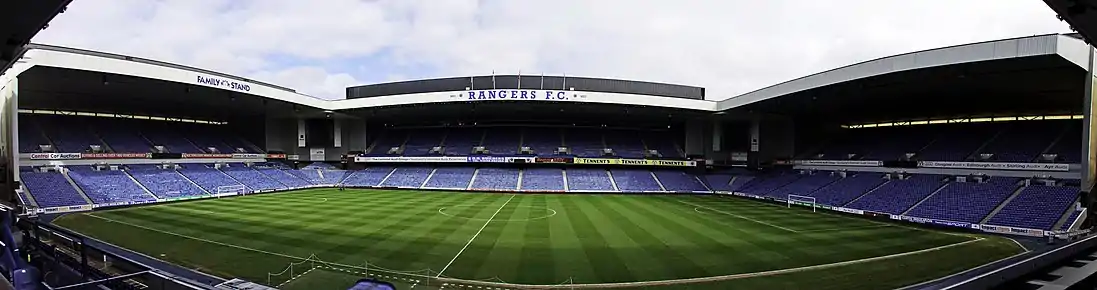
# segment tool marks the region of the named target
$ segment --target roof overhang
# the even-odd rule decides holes
[[[0,13],[0,73],[3,73],[22,55],[23,47],[57,15],[62,12],[72,0],[36,0],[34,1],[12,1],[3,4],[4,8]]]
[[[722,111],[779,97],[842,83],[852,82],[872,77],[909,71],[998,60],[1042,57],[1047,56],[1059,57],[1079,67],[1085,67],[1088,58],[1087,45],[1078,39],[1064,35],[1054,34],[992,41],[947,47],[892,56],[863,62],[795,79],[737,96],[718,102],[717,110]]]

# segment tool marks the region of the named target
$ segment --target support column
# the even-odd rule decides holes
[[[9,174],[3,175],[2,180],[3,184],[7,185],[4,192],[9,193],[13,193],[15,189],[15,182],[20,180],[18,174],[19,170],[18,145],[19,140],[18,127],[18,119],[19,79],[15,77],[5,84],[0,82],[0,108],[0,123],[0,136],[0,159],[7,168]],[[5,200],[15,200],[16,196],[7,196]]]
[[[300,149],[306,147],[306,125],[304,119],[297,119],[297,145]]]
[[[723,123],[721,119],[714,118],[712,122],[713,123],[712,130],[712,152],[719,152],[723,151],[722,144],[723,146]]]
[[[1083,158],[1082,175],[1082,185],[1081,189],[1083,193],[1082,203],[1093,212],[1093,201],[1095,177],[1097,174],[1097,143],[1097,125],[1094,118],[1097,117],[1097,104],[1095,104],[1095,88],[1097,80],[1094,76],[1094,48],[1090,45],[1088,56],[1088,62],[1085,80],[1083,112],[1084,116],[1083,121],[1083,150],[1082,154]]]
[[[704,133],[707,124],[705,119],[694,119],[686,122],[684,152],[687,157],[693,155],[703,155],[705,151]]]

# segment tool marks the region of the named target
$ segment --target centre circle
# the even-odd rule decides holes
[[[531,212],[528,218],[505,219],[495,218],[494,219],[463,216],[463,213],[457,212],[457,209],[464,208],[481,208],[484,206],[474,205],[457,205],[455,206],[442,207],[438,209],[438,213],[450,217],[478,221],[512,221],[516,222],[525,221],[530,221],[548,218],[556,215],[558,213],[553,209],[542,206],[512,206],[519,208],[528,208]],[[478,211],[474,213],[480,213]]]

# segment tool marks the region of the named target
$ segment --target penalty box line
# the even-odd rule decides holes
[[[274,252],[227,243],[187,235],[158,229],[128,222],[105,217],[89,213],[85,215],[111,222],[122,224],[129,226],[146,230],[193,240],[237,249],[276,256],[304,261],[310,259],[282,253]],[[372,269],[369,271],[374,271],[404,275],[423,278],[435,278],[426,275],[412,274],[388,271]],[[331,262],[318,261],[323,264],[332,265],[346,268],[357,269],[361,269],[360,266]]]
[[[800,231],[777,225],[747,217],[733,213],[727,212],[709,207],[692,203],[679,200],[675,200],[680,203],[697,207],[728,215],[749,221],[761,224],[783,230],[795,233],[799,233]]]
[[[478,236],[494,218],[516,195],[512,194],[510,198],[493,213],[493,214],[482,226],[468,241],[464,246],[439,272],[435,277],[441,277],[442,275],[453,263],[468,247]]]

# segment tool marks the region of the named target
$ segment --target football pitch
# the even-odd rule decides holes
[[[401,289],[465,289],[569,288],[722,289],[890,289],[934,279],[1020,253],[1022,249],[1012,241],[1000,237],[942,232],[847,216],[730,197],[682,195],[495,194],[357,189],[313,189],[291,192],[194,201],[67,215],[54,222],[60,226],[160,259],[222,277],[236,277],[285,289],[347,289],[356,279],[367,276],[393,282]]]

